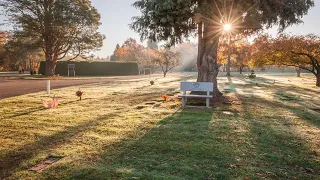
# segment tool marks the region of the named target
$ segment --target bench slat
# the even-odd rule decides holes
[[[212,92],[213,90],[213,83],[209,82],[181,82],[180,85],[180,90],[183,91],[208,91]]]

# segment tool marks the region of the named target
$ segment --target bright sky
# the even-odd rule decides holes
[[[97,8],[101,15],[102,26],[100,28],[101,33],[106,36],[106,40],[104,41],[104,45],[101,49],[101,51],[94,53],[101,57],[106,57],[112,54],[115,47],[117,43],[122,44],[127,38],[131,37],[140,40],[139,35],[131,30],[128,25],[131,23],[131,18],[134,16],[139,16],[140,12],[131,6],[136,0],[92,0],[93,5]],[[320,35],[320,0],[315,0],[316,4],[309,12],[309,14],[303,18],[304,24],[296,26],[290,27],[285,32],[296,34],[307,34],[312,33]],[[274,28],[269,31],[274,35],[277,33],[277,28]],[[0,21],[2,21],[4,17],[0,17]],[[0,27],[0,29],[6,29],[6,27]]]

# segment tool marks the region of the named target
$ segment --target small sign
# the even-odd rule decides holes
[[[193,87],[196,89],[199,89],[200,85],[200,83],[193,83]]]
[[[75,64],[68,64],[68,69],[75,69]]]
[[[75,64],[68,64],[68,76],[70,76],[70,70],[73,71],[73,75],[76,76],[75,68]]]

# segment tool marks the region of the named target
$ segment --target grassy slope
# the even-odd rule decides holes
[[[243,179],[247,177],[251,179],[317,179],[320,172],[320,121],[319,114],[311,108],[320,108],[320,90],[314,87],[310,77],[302,78],[264,76],[253,81],[242,77],[220,78],[221,89],[234,101],[232,104],[218,103],[211,110],[188,108],[179,110],[179,101],[174,98],[165,104],[159,100],[161,93],[178,94],[179,78],[173,78],[158,80],[155,86],[149,86],[146,80],[138,82],[131,81],[108,84],[87,85],[81,89],[87,94],[82,102],[78,101],[74,94],[78,87],[65,88],[52,92],[65,98],[58,109],[45,110],[41,106],[39,99],[47,98],[40,93],[27,95],[0,101],[0,177],[7,176],[13,179],[31,179],[35,178],[54,179],[104,179],[109,178],[118,179],[122,178],[187,179]],[[50,155],[65,157],[59,162],[38,175],[26,170]]]

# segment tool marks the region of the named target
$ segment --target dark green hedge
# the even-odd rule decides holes
[[[137,63],[130,63],[108,62],[81,62],[61,61],[57,63],[55,73],[64,76],[68,75],[68,64],[75,64],[75,69],[77,77],[78,76],[102,76],[100,75],[107,76],[119,76],[134,75],[138,75],[139,71]],[[40,63],[39,74],[45,75],[45,66],[46,62],[44,61]],[[69,75],[73,75],[72,71]]]

